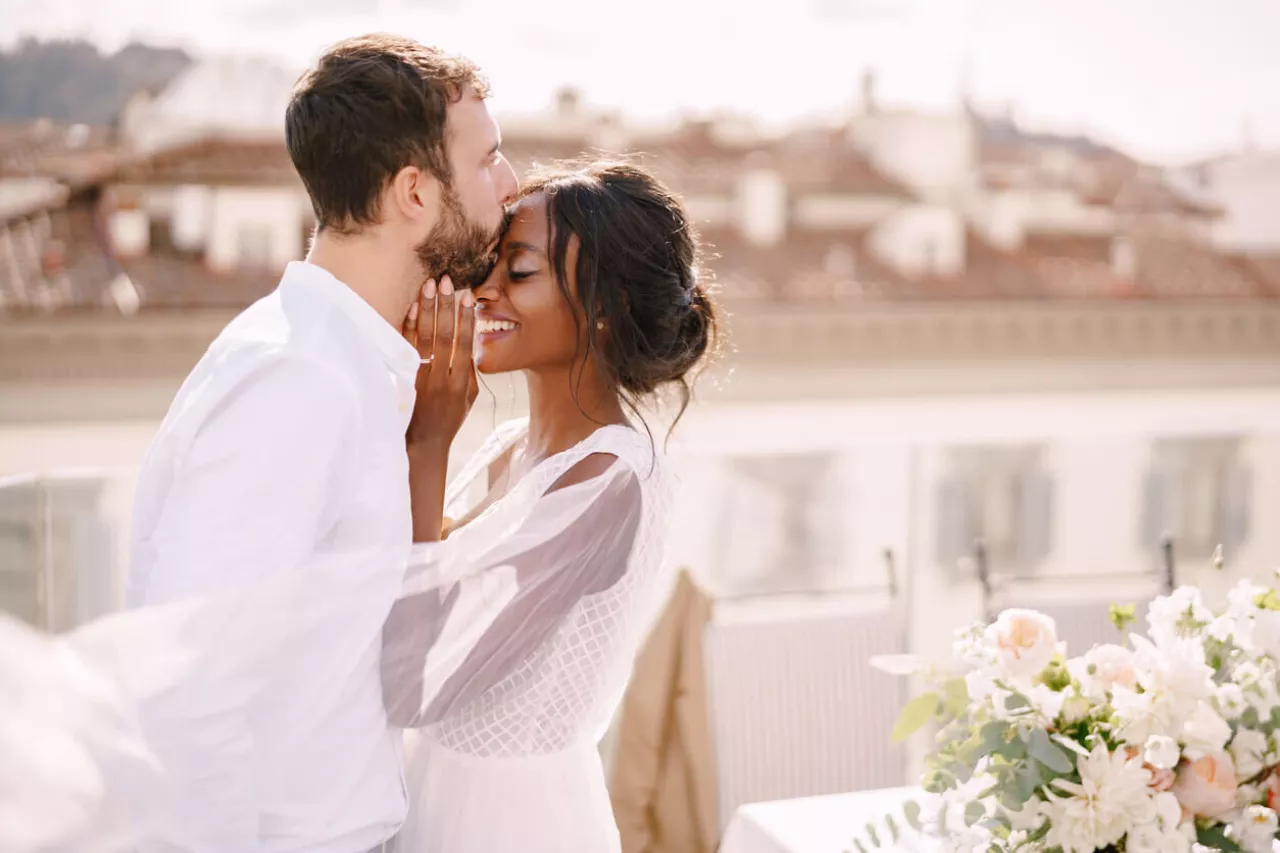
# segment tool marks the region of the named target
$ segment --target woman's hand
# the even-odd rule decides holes
[[[408,313],[403,330],[406,339],[416,346],[423,362],[417,375],[415,408],[406,435],[409,463],[414,542],[440,541],[444,534],[443,510],[449,448],[479,392],[473,357],[474,339],[474,298],[469,290],[455,296],[450,280],[446,276],[437,290],[433,281],[427,283]]]
[[[406,339],[416,346],[423,362],[417,375],[415,407],[407,433],[409,447],[429,447],[436,450],[447,449],[460,429],[478,394],[478,383],[474,362],[474,296],[468,289],[456,294],[447,275],[441,281],[437,291],[434,281],[428,281],[407,314],[403,330]]]

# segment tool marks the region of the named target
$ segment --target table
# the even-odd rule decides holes
[[[750,804],[739,807],[725,832],[719,853],[843,853],[856,850],[853,845],[854,837],[862,837],[866,824],[870,822],[881,828],[885,814],[892,814],[901,822],[902,804],[911,798],[923,802],[926,795],[917,787],[902,787],[861,792]],[[939,849],[938,841],[907,832],[899,846],[878,848],[885,853],[923,853]]]

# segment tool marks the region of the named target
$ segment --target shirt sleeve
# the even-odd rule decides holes
[[[384,627],[382,664],[384,699],[391,724],[409,728],[436,723],[497,684],[530,657],[584,597],[608,589],[624,575],[635,544],[642,512],[642,488],[634,471],[616,459],[604,472],[579,484],[545,493],[511,534],[471,554],[451,540],[415,546],[403,590]]]
[[[143,602],[150,605],[223,596],[236,589],[259,590],[303,567],[325,530],[327,505],[350,465],[348,450],[359,426],[354,394],[322,366],[299,359],[282,358],[257,368],[221,399],[193,435],[168,490],[150,545],[155,549],[154,570]],[[268,630],[257,631],[257,648],[245,649],[244,610],[230,616],[221,630],[214,626],[194,644],[198,663],[176,686],[145,704],[140,714],[149,746],[168,775],[175,829],[191,840],[193,853],[261,850],[256,765],[261,744],[255,744],[250,720],[251,696],[270,679],[281,651]]]

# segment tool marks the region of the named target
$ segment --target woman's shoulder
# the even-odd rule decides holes
[[[647,432],[629,425],[618,424],[602,426],[559,459],[560,474],[574,470],[596,475],[611,470],[632,474],[644,487],[665,484],[667,476],[663,456],[658,446]]]

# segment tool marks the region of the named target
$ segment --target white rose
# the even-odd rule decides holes
[[[1182,741],[1189,756],[1193,759],[1208,754],[1220,752],[1226,745],[1231,736],[1230,726],[1208,703],[1200,702],[1182,727]]]
[[[1056,627],[1053,619],[1038,611],[1018,609],[1010,609],[1001,613],[997,619],[988,629],[988,634],[997,647],[997,658],[1003,669],[1014,678],[1029,679],[1043,671],[1053,659],[1057,651]]]
[[[1268,746],[1267,738],[1261,733],[1255,730],[1241,729],[1231,742],[1230,750],[1238,776],[1244,779],[1252,778],[1263,769]]]
[[[1245,809],[1241,817],[1235,822],[1233,829],[1237,830],[1236,835],[1238,842],[1247,853],[1271,853],[1280,821],[1278,821],[1276,813],[1269,808],[1262,806],[1251,806]]]
[[[1152,735],[1145,743],[1143,753],[1143,761],[1159,770],[1170,770],[1176,766],[1180,758],[1180,750],[1178,744],[1173,738],[1162,735]]]

